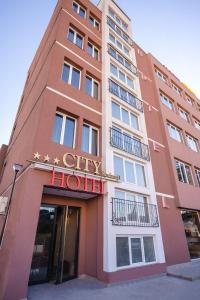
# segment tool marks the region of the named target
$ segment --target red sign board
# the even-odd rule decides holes
[[[53,169],[51,176],[51,185],[57,187],[64,188],[75,191],[79,191],[91,193],[100,194],[104,194],[104,182],[101,180],[93,178],[89,178],[85,176],[80,176],[72,174],[66,174],[63,172],[57,172]]]

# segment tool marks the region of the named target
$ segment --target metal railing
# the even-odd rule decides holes
[[[158,227],[159,225],[157,209],[157,206],[153,204],[143,203],[135,201],[128,200],[116,198],[112,198],[112,225],[125,226],[150,227]]]
[[[114,128],[110,128],[110,142],[112,146],[119,149],[138,157],[148,161],[150,160],[149,152],[149,148],[148,145],[145,144],[127,134],[123,133],[118,130]]]
[[[118,97],[122,100],[129,104],[133,107],[137,109],[138,111],[143,112],[143,104],[141,100],[140,100],[135,96],[116,83],[112,80],[109,80],[109,91],[113,94]]]
[[[111,18],[107,16],[107,24],[122,38],[131,46],[133,46],[133,40],[121,29],[117,26],[113,20],[111,20]]]
[[[112,45],[108,45],[108,53],[121,64],[125,67],[135,75],[138,76],[138,72],[136,67],[130,62],[120,54],[117,50],[112,47],[110,46]]]

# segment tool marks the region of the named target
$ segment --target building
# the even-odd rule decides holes
[[[151,159],[152,163],[159,210],[166,261],[168,265],[175,264],[188,261],[192,259],[200,258],[200,204],[199,200],[200,190],[200,164],[199,160],[200,122],[200,101],[190,89],[184,84],[171,72],[154,57],[150,54],[145,53],[145,51],[135,44],[134,46],[140,77],[140,82],[142,94],[142,98],[145,104],[145,117],[150,147]]]
[[[132,38],[131,19],[111,0],[101,0],[96,8],[89,0],[75,1],[59,0],[44,36],[30,67],[8,147],[2,146],[0,154],[1,161],[0,204],[1,247],[0,252],[0,298],[6,300],[15,300],[26,299],[28,285],[50,281],[57,283],[85,274],[95,277],[106,282],[111,282],[142,277],[163,272],[166,268],[159,218],[157,213],[156,196],[145,121],[136,61]],[[22,169],[13,180],[12,166],[16,163],[23,165]]]

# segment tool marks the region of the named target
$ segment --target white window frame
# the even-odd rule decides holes
[[[123,84],[126,84],[126,86],[128,89],[132,89],[135,90],[135,82],[134,78],[129,75],[128,76],[126,72],[125,72],[114,63],[112,62],[114,61],[110,61],[110,73],[116,78]],[[117,76],[111,72],[111,65],[113,65],[117,70]],[[125,79],[125,80],[124,82],[121,78],[120,80],[120,72],[124,75]],[[130,79],[132,81],[133,85],[131,87],[128,83],[128,79]]]
[[[160,93],[160,96],[162,104],[164,105],[169,109],[173,111],[174,110],[174,106],[172,101],[167,98],[163,93]],[[168,105],[164,102],[166,101],[169,105]],[[172,105],[172,109],[171,107]]]
[[[156,68],[155,69],[155,73],[157,77],[166,83],[167,83],[167,76],[159,70]]]
[[[186,134],[186,139],[188,147],[192,150],[196,152],[199,152],[199,148],[197,139],[196,139],[192,136],[188,134]],[[195,149],[192,148],[189,141],[190,139],[195,145]]]
[[[76,118],[72,117],[71,116],[60,112],[61,111],[56,111],[56,114],[54,115],[59,115],[63,117],[61,132],[59,145],[60,144],[65,146],[64,141],[65,130],[66,120],[67,118],[71,119],[75,121],[74,131],[73,140],[73,144],[72,149],[76,148],[75,147],[76,132],[77,128],[77,122]]]
[[[85,48],[84,47],[84,39],[83,35],[82,35],[78,32],[72,27],[69,27],[68,34],[69,36],[69,32],[71,29],[74,33],[74,38],[72,42],[71,40],[72,43],[81,49]],[[82,47],[80,47],[76,44],[76,40],[78,34],[82,39]],[[70,42],[69,38],[68,39]]]
[[[98,81],[89,75],[86,74],[86,78],[88,78],[92,79],[92,84],[91,95],[88,96],[92,97],[98,101],[99,101],[100,97],[100,85],[99,81]],[[97,100],[94,96],[94,83],[97,83],[98,87],[98,97]]]
[[[198,119],[193,118],[194,122],[194,125],[196,129],[200,130],[200,121],[196,120]]]
[[[99,31],[100,31],[100,24],[95,17],[94,17],[90,15],[89,17],[89,23],[95,28]],[[92,19],[93,19],[93,23],[90,22],[91,20]],[[98,27],[95,26],[98,24]]]
[[[172,88],[177,94],[181,96],[181,90],[177,85],[172,82],[171,81],[172,87]]]
[[[186,95],[186,100],[189,105],[193,106],[194,100],[190,97]]]
[[[189,113],[180,107],[178,107],[179,114],[181,118],[185,120],[186,122],[190,123],[190,120]],[[183,116],[184,114],[185,118]]]
[[[178,173],[176,168],[177,176],[178,180],[183,183],[187,183],[187,184],[194,185],[194,180],[192,171],[191,166],[183,162],[176,159],[175,160],[175,164],[178,164],[180,169],[180,166],[182,166],[184,170],[184,174],[186,179],[186,182],[184,181],[180,181],[178,177]],[[186,165],[189,168],[191,176],[192,182],[193,183],[189,183],[188,174],[187,176]],[[184,177],[183,174],[181,174],[182,179]],[[181,172],[182,173],[182,169]]]
[[[99,129],[85,122],[84,121],[83,126],[85,125],[85,126],[89,127],[89,153],[88,152],[84,152],[89,154],[91,154],[89,155],[99,156]],[[92,154],[92,150],[91,152],[92,148],[92,129],[93,129],[97,131],[97,155]]]
[[[97,49],[98,55],[97,61],[99,61],[99,50],[92,42],[88,41],[88,45],[89,43],[92,47],[92,54],[91,56],[88,52],[89,55],[96,59],[94,53],[95,49],[96,51]]]
[[[197,179],[198,186],[200,187],[200,169],[196,168],[195,167],[195,172]]]
[[[69,76],[69,78],[67,84],[71,85],[72,77],[72,70],[74,69],[80,72],[80,76],[79,85],[78,89],[80,90],[81,82],[81,70],[76,67],[73,65],[65,61],[64,62],[64,63],[62,67],[62,71],[61,78],[62,80],[63,68],[64,70],[64,65],[66,65],[70,67]]]
[[[85,14],[83,18],[86,18],[86,13],[87,15],[86,10],[85,8],[84,8],[75,1],[73,1],[72,4],[72,10],[73,8],[73,4],[75,4],[79,7],[78,8],[77,14],[81,17],[79,13],[80,13],[80,8],[85,11]],[[74,9],[73,11],[75,12]]]
[[[181,143],[183,143],[183,136],[181,130],[177,127],[169,122],[167,122],[168,130],[170,137],[175,140]],[[173,136],[171,136],[169,127],[173,129],[174,131],[175,129],[176,137],[175,139]]]
[[[113,155],[113,172],[114,170],[114,156],[118,157],[118,158],[122,159],[123,163],[123,173],[124,181],[121,182],[123,182],[127,184],[131,184],[137,186],[146,188],[148,186],[147,181],[147,176],[146,167],[145,165],[140,163],[141,162],[136,162],[132,160],[125,158],[114,152]],[[141,165],[144,169],[144,177],[145,185],[143,186],[138,184],[138,180],[136,172],[136,164],[139,165]],[[127,181],[125,162],[131,163],[133,166],[133,171],[135,182],[133,182]],[[121,181],[121,179],[119,180]]]
[[[108,12],[110,17],[118,23],[116,24],[119,24],[123,30],[128,31],[128,24],[121,19],[115,12],[112,8],[109,7],[109,8]],[[119,20],[120,22],[117,21]],[[111,12],[112,10],[112,14]]]
[[[114,100],[112,98],[111,105],[111,111],[112,109],[112,103],[113,103],[119,106],[120,112],[120,119],[116,118],[112,116],[112,118],[113,118],[120,121],[127,126],[128,126],[132,129],[135,130],[140,131],[140,119],[139,115],[138,115],[134,112],[131,111],[118,103]],[[122,109],[123,109],[127,111],[128,111],[129,117],[129,124],[125,123],[122,118]],[[138,129],[135,129],[137,128],[131,126],[131,114],[136,117],[138,122],[137,121],[138,125]]]
[[[127,265],[121,266],[117,266],[117,247],[116,250],[116,268],[119,269],[126,269],[135,266],[135,267],[143,265],[147,265],[156,264],[157,262],[157,256],[155,244],[155,236],[151,234],[141,235],[142,234],[134,235],[121,235],[117,234],[116,237],[124,237],[128,238],[129,257],[129,264]],[[145,259],[144,243],[143,240],[144,237],[152,237],[153,239],[154,252],[155,256],[155,261],[150,262],[146,262]],[[140,239],[142,258],[142,262],[136,263],[132,263],[132,258],[131,243],[131,239],[135,239],[133,238],[138,238]]]
[[[121,42],[110,30],[109,35],[109,41],[117,47],[118,50],[119,48],[119,52],[120,50],[122,54],[123,52],[123,56],[124,55],[128,58],[130,59],[130,49],[126,46],[125,46],[123,42]],[[110,36],[114,37],[115,42],[114,40],[113,42],[110,38]],[[121,44],[122,46],[122,48],[119,47],[117,43],[117,42]],[[128,53],[125,52],[125,49],[127,49]]]

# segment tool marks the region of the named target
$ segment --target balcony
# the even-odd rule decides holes
[[[113,225],[122,226],[126,226],[147,227],[159,227],[159,225],[157,209],[156,205],[134,201],[116,198],[112,198],[112,223]]]
[[[137,68],[130,62],[125,58],[115,49],[109,45],[108,46],[108,53],[116,60],[130,71],[136,76],[138,76]]]
[[[109,91],[113,94],[118,97],[122,100],[129,104],[136,109],[141,112],[143,112],[143,105],[142,101],[119,85],[112,80],[109,80]]]
[[[120,29],[110,17],[107,17],[107,24],[122,38],[131,46],[133,46],[133,40],[121,29]]]
[[[128,153],[138,157],[147,161],[151,160],[150,159],[149,153],[149,149],[148,145],[142,143],[137,139],[134,138],[127,134],[123,133],[120,131],[116,129],[112,128],[110,128],[110,142],[112,146]]]

